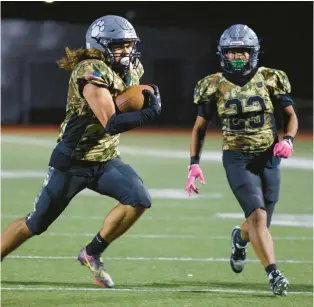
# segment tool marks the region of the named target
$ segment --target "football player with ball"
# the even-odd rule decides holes
[[[246,219],[241,227],[235,227],[232,231],[232,250],[230,260],[231,269],[236,273],[241,273],[246,263],[246,249],[250,241],[269,278],[269,285],[275,295],[286,295],[289,282],[278,268],[276,264],[272,237],[268,229],[271,224],[271,220],[275,205],[279,199],[280,179],[280,158],[289,158],[293,150],[293,141],[298,129],[298,121],[293,108],[293,102],[289,94],[291,89],[287,76],[283,71],[264,67],[257,67],[260,50],[260,44],[255,32],[246,25],[236,24],[224,31],[218,43],[218,51],[222,71],[208,76],[199,81],[196,86],[194,96],[194,102],[197,106],[198,113],[192,133],[190,152],[191,158],[186,189],[190,195],[192,190],[198,194],[198,189],[194,184],[195,179],[199,179],[204,184],[205,180],[199,164],[207,127],[214,114],[218,113],[222,123],[223,139],[223,152],[222,156],[223,164],[230,187],[241,207]],[[281,121],[279,116],[283,117],[284,129],[283,139],[279,140],[277,133],[278,125]]]
[[[132,168],[120,159],[118,150],[119,134],[152,121],[158,117],[161,111],[160,95],[156,86],[138,86],[144,71],[139,59],[140,55],[137,49],[139,39],[132,25],[125,18],[109,15],[100,18],[93,22],[86,33],[86,48],[74,50],[66,49],[66,56],[59,61],[59,67],[71,71],[65,119],[61,125],[58,141],[51,155],[48,174],[38,195],[35,200],[33,211],[8,225],[1,237],[1,260],[28,239],[45,231],[65,209],[73,197],[86,188],[115,199],[119,202],[106,217],[100,230],[90,243],[79,252],[78,261],[90,270],[96,283],[104,287],[114,287],[114,282],[106,270],[101,256],[106,248],[130,228],[151,205],[151,198],[140,177]],[[133,89],[129,93],[128,88]],[[113,103],[116,99],[118,104]]]

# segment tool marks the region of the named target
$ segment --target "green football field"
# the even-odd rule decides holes
[[[300,307],[313,306],[313,144],[310,140],[296,141],[293,158],[284,161],[282,168],[282,182],[281,197],[275,211],[271,232],[274,238],[277,263],[291,283],[288,297],[276,297],[269,291],[267,277],[262,266],[257,260],[252,247],[249,248],[247,265],[241,274],[235,274],[230,270],[229,259],[231,251],[230,235],[232,228],[243,221],[243,214],[228,186],[221,162],[221,138],[208,136],[201,165],[207,182],[197,197],[187,198],[184,189],[187,179],[189,135],[174,135],[165,131],[164,135],[127,133],[121,137],[121,155],[124,161],[130,164],[142,177],[153,198],[153,205],[129,232],[111,245],[104,254],[105,263],[116,284],[114,289],[103,289],[94,284],[89,271],[78,263],[76,257],[79,251],[98,231],[105,216],[117,202],[113,199],[107,198],[85,190],[76,197],[58,220],[42,235],[31,239],[3,261],[1,266],[2,306],[21,306],[25,307],[52,306],[78,307],[121,306],[143,307],[168,306],[196,307],[201,306],[265,306]],[[13,134],[2,133],[1,209],[3,230],[9,222],[32,211],[34,199],[40,188],[46,173],[48,160],[57,136],[53,133]]]

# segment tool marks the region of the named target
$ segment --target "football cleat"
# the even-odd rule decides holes
[[[102,258],[99,256],[91,256],[87,255],[86,250],[84,247],[80,252],[77,259],[81,264],[85,266],[92,272],[94,280],[95,280],[96,284],[106,288],[110,288],[114,287],[114,283],[112,279],[105,269]]]
[[[244,245],[246,246],[241,246],[237,243],[235,241],[236,236],[241,229],[238,225],[232,231],[231,237],[232,245],[232,253],[230,259],[230,264],[233,271],[233,272],[238,273],[242,272],[243,269],[246,263],[246,251],[248,244]]]
[[[287,294],[287,290],[289,286],[289,282],[279,270],[274,270],[268,275],[269,279],[269,284],[270,288],[275,295],[280,296],[286,296]]]

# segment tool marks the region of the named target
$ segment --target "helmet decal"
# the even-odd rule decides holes
[[[97,38],[97,37],[100,33],[104,31],[104,21],[101,20],[99,21],[98,22],[93,24],[91,29],[92,29],[91,33],[91,37],[96,38]]]

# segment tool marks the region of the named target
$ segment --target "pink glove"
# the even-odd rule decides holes
[[[283,158],[287,158],[291,156],[293,149],[293,145],[290,139],[285,139],[275,144],[273,151],[273,155],[276,156]]]
[[[206,183],[204,178],[203,173],[201,169],[198,164],[194,164],[189,167],[188,181],[186,185],[185,189],[188,193],[189,197],[191,196],[191,190],[192,190],[196,193],[198,193],[199,189],[195,186],[194,181],[199,178],[201,184],[205,184]]]

